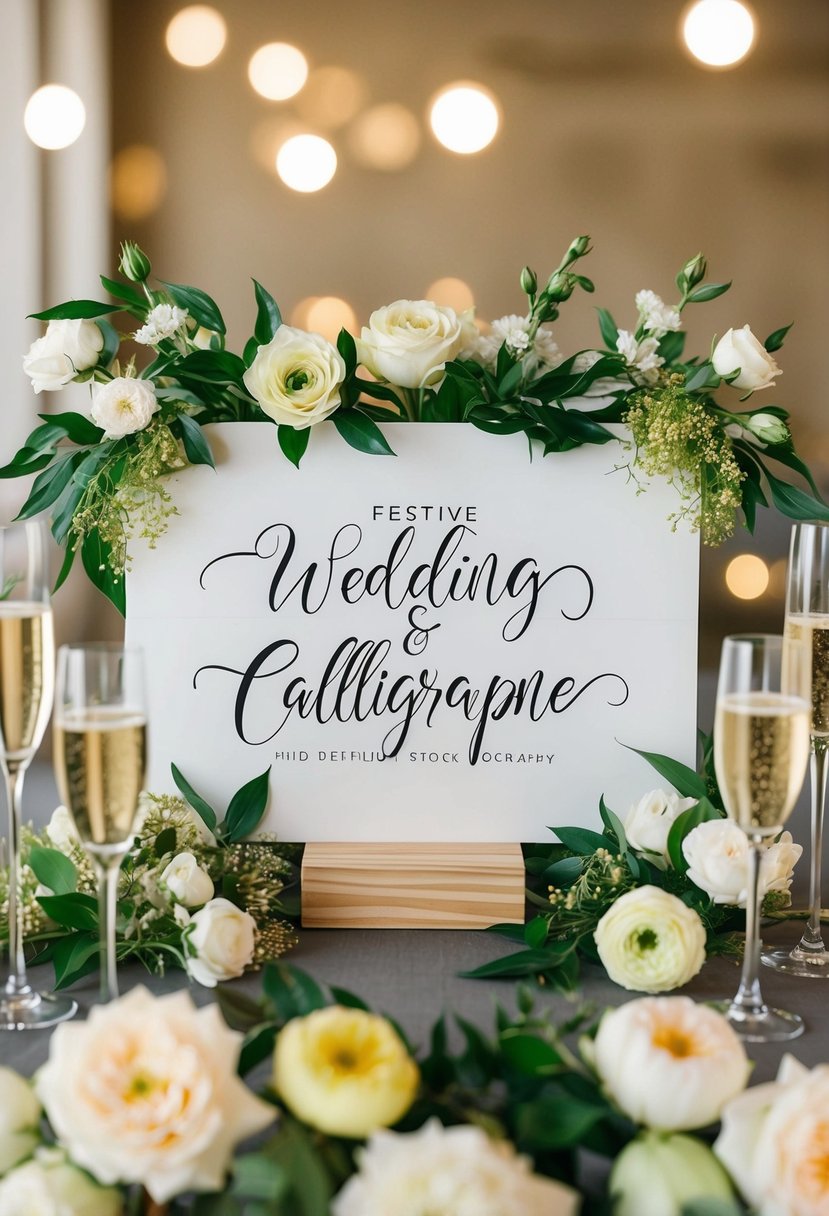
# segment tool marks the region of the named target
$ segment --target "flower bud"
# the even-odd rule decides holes
[[[748,418],[746,425],[748,430],[759,440],[765,444],[777,444],[784,443],[789,437],[789,429],[783,420],[774,415],[766,413],[758,413]]]
[[[589,236],[581,236],[576,238],[571,242],[564,259],[563,265],[570,265],[579,258],[586,255],[589,251]]]
[[[650,1132],[639,1136],[626,1147],[615,1162],[610,1179],[610,1190],[616,1201],[615,1216],[680,1216],[686,1204],[699,1199],[733,1200],[733,1191],[725,1171],[709,1148],[703,1142],[685,1135],[662,1135]]]
[[[136,243],[127,241],[122,243],[119,267],[123,275],[128,279],[134,282],[144,282],[151,273],[151,264],[148,258]]]
[[[526,295],[531,296],[535,295],[537,291],[537,277],[534,271],[526,265],[521,272],[520,281],[520,285],[522,290]]]
[[[692,288],[703,280],[707,271],[707,263],[705,257],[700,253],[687,262],[680,272],[679,279],[683,279],[688,289]]]

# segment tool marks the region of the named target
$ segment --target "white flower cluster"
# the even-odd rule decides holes
[[[681,318],[678,308],[668,305],[653,291],[644,289],[636,293],[635,301],[639,316],[639,326],[636,333],[622,329],[618,331],[616,348],[630,368],[634,370],[644,384],[652,384],[657,381],[660,368],[664,365],[665,359],[658,353],[659,341],[667,332],[680,330]]]
[[[155,306],[148,314],[144,325],[137,330],[133,336],[136,343],[143,345],[156,346],[162,341],[172,337],[185,325],[188,315],[188,311],[171,304],[162,303]]]
[[[681,317],[678,308],[665,304],[659,296],[651,290],[643,289],[636,293],[635,302],[639,314],[641,327],[647,333],[659,338],[663,336],[670,331],[678,331],[681,327]]]

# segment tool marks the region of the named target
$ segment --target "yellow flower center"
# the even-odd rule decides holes
[[[829,1193],[829,1122],[821,1121],[814,1129],[802,1166],[806,1192],[816,1199],[824,1199]]]
[[[653,1046],[666,1051],[675,1058],[680,1059],[700,1054],[697,1043],[691,1036],[674,1026],[663,1025],[656,1030],[652,1038]]]

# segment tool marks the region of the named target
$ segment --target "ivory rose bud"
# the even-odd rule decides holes
[[[104,429],[108,438],[116,438],[137,432],[145,428],[159,408],[153,383],[133,377],[116,377],[106,383],[93,385],[91,414],[95,423]]]
[[[104,344],[103,334],[99,326],[87,319],[50,320],[45,334],[33,343],[23,360],[24,371],[30,378],[35,393],[58,390],[74,379],[77,374],[95,366]]]
[[[254,959],[256,925],[252,916],[226,899],[220,897],[211,900],[193,915],[185,937],[186,968],[189,975],[203,986],[214,987],[219,982],[240,976]]]
[[[775,386],[775,376],[782,374],[782,370],[753,334],[748,324],[739,329],[729,329],[718,342],[712,354],[712,365],[718,375],[725,377],[739,370],[739,375],[730,383],[739,390],[756,391]]]
[[[698,825],[683,840],[683,853],[688,864],[687,877],[717,904],[745,906],[747,896],[749,845],[747,836],[737,824],[730,820],[713,820]],[[794,844],[790,832],[784,832],[778,841],[767,846],[761,859],[760,886],[762,896],[771,891],[788,891],[791,885],[794,866],[802,853],[802,846]]]
[[[442,376],[446,362],[454,359],[468,339],[463,320],[452,308],[440,306],[430,301],[399,300],[372,313],[357,345],[359,361],[374,377],[401,388],[418,388],[437,382]]]
[[[600,959],[612,981],[629,990],[653,993],[667,991],[684,985],[699,972],[706,958],[706,934],[699,915],[675,896],[649,884],[629,891],[614,902],[598,923],[594,936]]]
[[[0,1174],[4,1173],[31,1154],[40,1139],[37,1129],[41,1113],[40,1104],[30,1084],[12,1069],[0,1066]]]
[[[118,1000],[92,1008],[86,1021],[63,1022],[51,1034],[48,1060],[37,1074],[36,1088],[52,1127],[74,1162],[90,1172],[101,1184],[142,1183],[157,1204],[186,1191],[214,1191],[222,1187],[236,1144],[271,1124],[275,1110],[252,1094],[235,1074],[243,1036],[227,1028],[215,1004],[199,1010],[185,991],[157,998],[140,986]]]
[[[664,1135],[647,1131],[626,1146],[615,1162],[610,1176],[609,1189],[614,1201],[613,1216],[682,1216],[685,1206],[695,1200],[708,1199],[734,1200],[734,1192],[727,1175],[709,1147],[700,1140],[684,1135]]]
[[[206,904],[214,895],[214,884],[208,873],[200,867],[194,855],[188,852],[182,852],[173,858],[161,874],[161,879],[175,899],[186,907],[195,907]]]
[[[728,1104],[722,1114],[722,1129],[713,1149],[730,1173],[747,1202],[758,1216],[824,1216],[829,1209],[829,1172],[825,1166],[829,1156],[829,1065],[820,1065],[809,1071],[790,1056],[784,1056],[776,1082],[752,1087]]]
[[[745,1088],[751,1070],[744,1046],[725,1018],[718,1012],[685,996],[635,999],[604,1014],[592,1047],[593,1063],[609,1095],[632,1121],[658,1131],[681,1131],[703,1127],[717,1120],[724,1105]]]
[[[361,1010],[332,1006],[289,1021],[277,1038],[274,1060],[274,1087],[288,1108],[303,1121],[325,1133],[359,1139],[398,1121],[410,1109],[419,1085],[419,1071],[396,1031],[386,1019]]]
[[[67,1161],[61,1151],[44,1149],[31,1161],[17,1168],[0,1181],[0,1216],[120,1216],[123,1211],[123,1195],[114,1188],[99,1186],[85,1174]]]
[[[676,819],[686,810],[696,805],[696,799],[682,798],[676,793],[658,789],[645,794],[628,812],[624,822],[625,833],[631,849],[646,855],[659,869],[666,869],[669,862],[667,845],[669,832]]]
[[[263,411],[278,424],[290,426],[297,430],[306,429],[329,417],[341,403],[340,387],[346,376],[345,363],[335,346],[319,335],[281,324],[269,343],[259,347],[253,362],[243,375],[244,383]]]

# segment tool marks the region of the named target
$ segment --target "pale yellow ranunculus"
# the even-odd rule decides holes
[[[352,1138],[365,1138],[377,1129],[393,1125],[410,1109],[419,1085],[419,1070],[394,1028],[386,1019],[361,1010],[332,1006],[290,1021],[278,1036],[274,1059],[274,1084],[277,1092],[290,1111],[302,1121],[326,1133]]]

